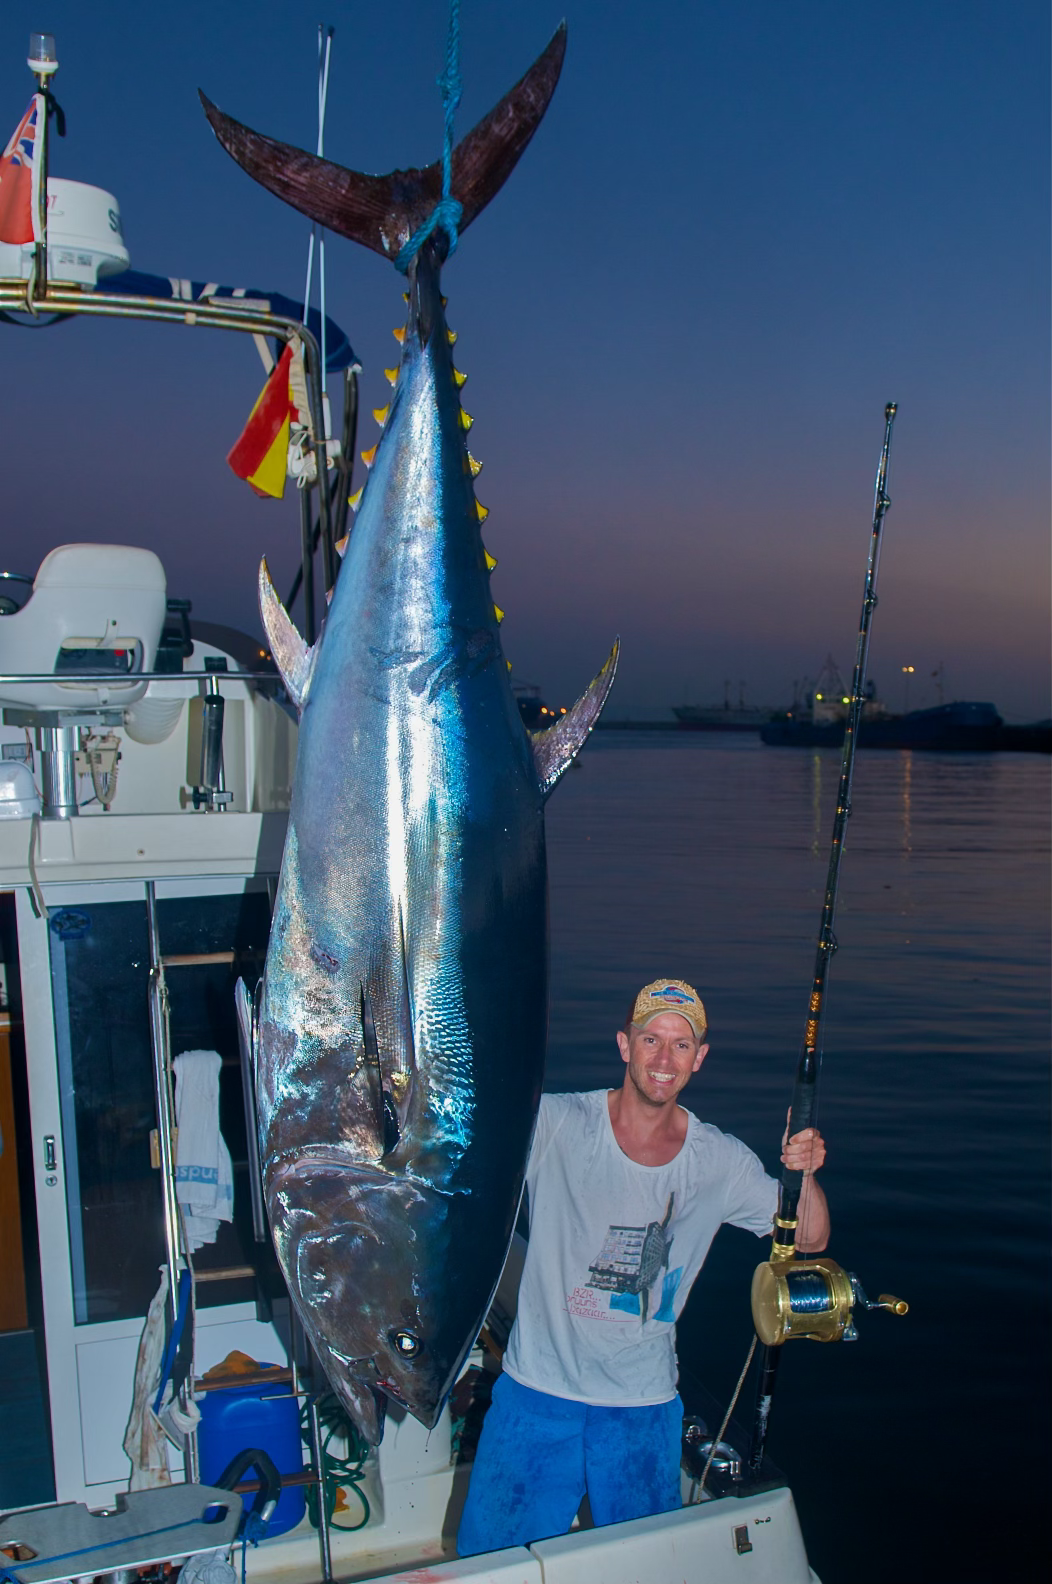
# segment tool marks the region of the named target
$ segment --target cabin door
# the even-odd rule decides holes
[[[37,917],[26,891],[17,895],[17,920],[56,1491],[57,1500],[103,1505],[128,1484],[131,1466],[122,1445],[131,1404],[138,1340],[165,1258],[161,1182],[150,1135],[157,1125],[148,996],[150,964],[145,885],[137,881],[43,887],[48,917]],[[183,960],[168,972],[172,1056],[189,1049],[217,1050],[221,1057],[220,1125],[234,1163],[234,1222],[221,1224],[217,1240],[196,1254],[198,1322],[195,1366],[200,1374],[235,1348],[267,1361],[284,1362],[286,1353],[269,1318],[271,1302],[284,1296],[269,1245],[257,1243],[253,1233],[233,988],[238,972],[251,981],[261,972],[269,926],[269,897],[265,879],[155,882],[161,952]],[[182,1460],[172,1452],[173,1476],[182,1478]]]

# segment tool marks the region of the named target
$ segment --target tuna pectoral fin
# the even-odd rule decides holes
[[[383,1067],[379,1051],[371,1000],[363,983],[360,988],[361,1000],[361,1014],[365,1060],[364,1069],[374,1109],[376,1139],[378,1148],[377,1157],[388,1154],[397,1147],[401,1133],[401,1122],[388,1084],[384,1080]]]
[[[273,657],[289,695],[298,710],[302,711],[309,687],[317,646],[309,647],[296,629],[276,592],[264,557],[261,561],[259,575],[259,601],[262,620]]]
[[[392,258],[427,219],[442,195],[441,163],[377,177],[354,171],[258,133],[227,117],[201,93],[202,106],[219,141],[235,161],[268,190],[325,227]],[[559,78],[566,46],[566,27],[562,23],[537,61],[491,112],[458,145],[452,155],[452,194],[463,206],[458,229],[463,230],[503,185],[542,119]]]
[[[614,680],[619,653],[619,639],[614,645],[602,669],[575,705],[555,725],[544,731],[530,733],[535,765],[542,796],[547,797],[570,765],[598,719]]]

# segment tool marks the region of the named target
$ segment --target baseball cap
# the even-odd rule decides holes
[[[696,990],[684,981],[673,979],[658,979],[645,986],[638,994],[633,1007],[631,1019],[632,1025],[643,1028],[655,1017],[663,1013],[674,1012],[685,1018],[691,1026],[699,1040],[704,1040],[707,1027],[707,1018],[704,1005]]]

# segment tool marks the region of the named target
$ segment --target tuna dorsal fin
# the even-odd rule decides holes
[[[275,589],[264,557],[261,561],[259,576],[259,601],[262,620],[273,657],[289,695],[298,710],[302,712],[308,692],[317,646],[309,647],[292,622]]]
[[[612,650],[602,668],[585,692],[571,709],[547,730],[529,733],[532,745],[535,765],[542,796],[547,798],[571,763],[595,724],[604,706],[615,676],[619,653],[619,640],[615,640]]]
[[[223,113],[202,93],[202,105],[218,140],[235,161],[268,190],[326,228],[392,258],[427,219],[442,195],[441,163],[377,176],[352,170],[257,133]],[[566,26],[563,22],[534,64],[498,104],[454,149],[452,159],[452,194],[464,206],[458,229],[463,231],[504,184],[543,117],[559,77],[566,49]],[[437,232],[434,245],[442,248],[444,233]]]

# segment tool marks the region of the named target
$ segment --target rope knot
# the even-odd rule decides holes
[[[463,205],[452,196],[452,161],[454,116],[461,100],[462,87],[459,66],[459,0],[451,0],[445,66],[436,81],[442,92],[444,116],[444,137],[442,161],[442,196],[429,217],[402,247],[394,261],[400,272],[405,274],[422,246],[439,226],[445,231],[449,242],[447,257],[455,251],[458,243],[458,230],[463,211]]]

